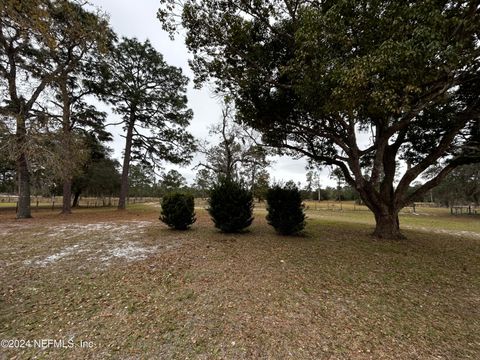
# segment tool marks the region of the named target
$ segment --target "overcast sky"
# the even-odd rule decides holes
[[[152,44],[164,57],[168,64],[182,68],[185,75],[193,80],[193,74],[188,65],[189,54],[184,44],[184,39],[179,35],[173,42],[162,29],[159,20],[155,17],[159,6],[159,0],[142,0],[130,1],[108,0],[89,0],[93,5],[100,8],[110,15],[110,24],[119,36],[135,37],[141,41],[149,39]],[[195,114],[188,130],[198,139],[208,139],[208,130],[210,126],[220,120],[220,105],[207,88],[195,91],[191,80],[188,91],[189,106]],[[289,180],[305,183],[305,167],[307,163],[304,159],[296,160],[285,157],[276,157],[273,164],[269,170],[272,180],[285,182]],[[176,168],[191,184],[196,172],[191,168],[201,160],[197,157],[190,166],[180,167],[165,164],[165,169]],[[118,159],[122,158],[122,152],[124,140],[120,135],[123,131],[119,128],[111,129],[114,136],[114,142],[112,146]],[[322,186],[335,184],[329,177],[330,169],[323,169],[321,180]],[[110,120],[114,120],[115,116],[109,110]]]

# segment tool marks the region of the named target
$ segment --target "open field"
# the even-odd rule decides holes
[[[0,339],[73,339],[77,346],[81,340],[93,342],[93,348],[0,349],[0,358],[115,358],[244,359],[478,359],[480,355],[480,220],[478,216],[451,217],[446,209],[417,209],[419,215],[401,214],[401,222],[408,240],[394,242],[371,239],[373,217],[366,211],[346,211],[307,210],[308,224],[304,237],[278,237],[264,220],[265,210],[257,209],[255,223],[246,234],[227,235],[216,232],[201,205],[197,210],[197,223],[187,232],[174,232],[158,221],[158,206],[136,205],[124,213],[107,208],[78,210],[69,217],[60,216],[57,211],[40,210],[33,213],[34,219],[15,221],[13,212],[0,211]]]
[[[402,229],[412,229],[431,233],[432,232],[468,236],[480,239],[480,215],[451,215],[449,208],[439,208],[417,207],[415,214],[407,209],[400,213],[400,225]],[[347,205],[341,212],[338,208],[334,210],[308,210],[307,215],[311,218],[319,218],[325,221],[342,222],[350,222],[374,225],[374,218],[372,213],[367,210],[354,210]]]

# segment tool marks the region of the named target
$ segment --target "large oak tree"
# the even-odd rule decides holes
[[[83,2],[72,0],[27,0],[23,1],[5,0],[0,3],[0,89],[4,92],[0,102],[0,114],[15,120],[15,155],[19,197],[17,218],[31,218],[30,203],[30,186],[29,157],[35,152],[30,145],[29,130],[30,126],[37,127],[40,118],[46,118],[38,115],[43,109],[39,106],[46,89],[55,84],[62,94],[62,119],[64,130],[71,129],[71,106],[65,102],[67,82],[71,80],[70,75],[78,68],[80,59],[92,48],[92,44],[99,44],[109,33],[106,21],[83,9]],[[65,143],[64,150],[68,151],[68,134],[64,131],[62,139]]]
[[[181,23],[186,30],[186,44],[194,56],[191,63],[198,86],[212,78],[218,90],[231,93],[235,98],[240,120],[260,131],[267,143],[297,155],[304,155],[317,165],[334,165],[341,169],[346,181],[357,190],[362,199],[375,215],[376,223],[375,236],[383,238],[401,238],[398,216],[400,209],[435,186],[459,165],[479,161],[480,71],[480,1],[391,1],[381,0],[359,1],[260,0],[256,1],[218,0],[180,1]],[[178,17],[174,16],[179,1],[164,0],[158,15],[165,29],[173,32],[178,24]],[[410,184],[433,165],[440,165],[442,169],[412,193],[408,191]]]
[[[15,143],[14,156],[16,160],[16,167],[19,194],[17,218],[31,218],[30,203],[30,179],[28,159],[29,151],[27,144],[27,133],[28,125],[34,115],[32,111],[41,94],[45,89],[61,71],[65,64],[58,66],[53,66],[46,59],[49,52],[54,50],[57,44],[54,34],[51,30],[55,25],[51,14],[55,6],[54,2],[47,0],[29,0],[23,1],[5,0],[0,3],[0,87],[3,93],[0,102],[0,114],[15,120]]]
[[[113,39],[114,35],[105,16],[98,12],[87,11],[84,4],[70,1],[60,1],[52,15],[55,21],[54,31],[59,41],[58,45],[49,55],[53,64],[58,67],[62,67],[62,71],[55,77],[52,84],[56,95],[52,102],[60,110],[58,114],[49,110],[51,116],[58,119],[60,124],[59,135],[62,148],[62,156],[60,176],[63,182],[63,200],[62,213],[67,214],[71,213],[72,189],[72,179],[80,166],[75,160],[75,137],[78,133],[78,128],[83,130],[90,129],[102,133],[99,137],[105,137],[103,126],[105,114],[100,112],[91,104],[86,101],[86,97],[91,94],[91,89],[84,85],[86,81],[92,82],[99,76],[94,65],[107,53]],[[61,66],[68,63],[68,66]]]

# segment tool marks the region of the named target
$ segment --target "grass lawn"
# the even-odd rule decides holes
[[[402,215],[401,221],[408,239],[404,241],[379,241],[370,237],[373,220],[368,212],[308,211],[309,220],[305,235],[300,237],[278,237],[264,220],[264,210],[258,210],[255,222],[247,234],[225,235],[216,231],[204,210],[197,209],[197,223],[187,232],[173,232],[158,221],[158,208],[137,204],[124,213],[110,208],[79,210],[68,218],[46,210],[34,212],[34,219],[15,221],[11,212],[0,211],[0,339],[38,340],[43,339],[89,341],[93,347],[0,349],[0,358],[112,358],[245,359],[480,359],[480,226],[478,217],[451,217],[444,214]]]
[[[463,235],[478,238],[480,241],[480,215],[451,215],[449,208],[417,208],[417,213],[405,212],[401,212],[399,216],[401,229],[413,229],[431,233],[432,232],[443,233],[455,235]],[[336,210],[330,211],[323,210],[317,211],[312,209],[307,210],[307,214],[310,218],[314,218],[337,222],[350,222],[368,224],[374,226],[374,216],[370,211],[360,210],[354,211],[353,208],[349,208],[345,205],[343,211]]]

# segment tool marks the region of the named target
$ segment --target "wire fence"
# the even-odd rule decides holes
[[[371,210],[366,206],[353,201],[305,201],[304,204],[306,210],[315,211],[360,211],[371,212]],[[412,214],[416,214],[424,209],[437,209],[443,207],[439,204],[428,202],[415,202],[410,205],[403,208],[400,213]]]
[[[304,203],[305,209],[309,211],[363,211],[370,212],[367,206],[358,203],[354,201],[320,201],[306,200]],[[80,197],[77,206],[83,208],[117,207],[119,198],[111,196],[97,197]],[[41,209],[61,209],[63,202],[63,198],[59,196],[46,197],[40,196],[31,196],[31,207]],[[461,206],[451,206],[450,211],[451,215],[480,215],[480,207],[476,205],[463,205]],[[415,214],[423,208],[445,208],[439,204],[430,202],[416,202],[402,209],[400,213],[411,213]],[[15,209],[18,205],[18,196],[6,194],[0,196],[0,209]],[[127,205],[151,203],[161,204],[161,197],[127,197]],[[204,198],[197,198],[194,205],[198,208],[208,208],[208,199]],[[255,209],[266,209],[266,201],[256,201],[254,204]]]
[[[477,206],[467,205],[469,206],[451,206],[450,211],[451,215],[464,215],[462,214],[471,215],[476,215],[480,214],[480,208]]]
[[[118,206],[119,197],[113,197],[80,197],[77,206],[84,208],[109,207],[114,207]],[[50,197],[36,196],[32,196],[30,202],[32,208],[49,208],[53,210],[62,207],[63,199],[61,196]],[[16,208],[18,205],[18,197],[14,195],[0,195],[0,208]],[[158,203],[160,202],[160,198],[156,197],[127,197],[127,204]]]

